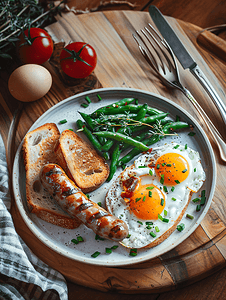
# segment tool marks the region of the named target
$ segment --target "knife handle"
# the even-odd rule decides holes
[[[182,91],[185,95],[190,101],[198,112],[205,123],[217,145],[220,153],[221,159],[224,161],[226,161],[226,144],[223,138],[210,119],[201,106],[196,100],[190,92],[189,90],[182,86],[181,89]]]
[[[226,126],[226,107],[225,105],[213,87],[209,81],[201,70],[198,66],[194,67],[196,68],[190,69],[190,71],[201,84],[212,99],[214,102],[214,103],[219,111]]]

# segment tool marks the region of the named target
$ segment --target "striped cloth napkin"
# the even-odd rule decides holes
[[[8,185],[8,174],[6,161],[5,150],[1,136],[0,137],[0,300],[4,299],[21,300],[46,300],[67,300],[68,298],[67,284],[63,276],[57,271],[52,269],[36,257],[17,234],[9,211],[10,207],[10,195]]]

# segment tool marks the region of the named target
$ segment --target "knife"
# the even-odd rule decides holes
[[[225,124],[226,124],[226,107],[225,105],[211,84],[207,78],[198,66],[197,64],[188,52],[171,27],[165,18],[156,6],[151,5],[149,8],[149,13],[156,26],[161,34],[167,42],[171,48],[177,58],[184,69],[189,69],[194,76],[204,88],[212,99],[214,103],[219,111]]]

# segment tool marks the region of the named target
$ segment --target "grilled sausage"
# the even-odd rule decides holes
[[[40,179],[45,189],[55,198],[58,203],[64,210],[68,212],[71,217],[76,217],[84,223],[88,227],[93,230],[96,234],[104,238],[110,239],[115,241],[119,241],[125,238],[128,234],[128,228],[125,222],[117,218],[98,205],[98,204],[88,199],[86,195],[77,187],[73,181],[68,178],[66,174],[61,167],[56,164],[46,164],[42,169],[40,175]]]

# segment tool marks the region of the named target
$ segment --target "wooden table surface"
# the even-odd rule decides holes
[[[212,143],[217,162],[218,177],[216,190],[211,208],[199,227],[187,240],[163,257],[131,268],[131,278],[120,278],[120,284],[118,284],[119,274],[128,274],[125,269],[114,269],[114,276],[110,277],[112,270],[97,268],[91,268],[90,279],[81,275],[87,265],[77,267],[77,263],[72,263],[57,255],[38,241],[26,227],[17,210],[15,205],[12,206],[12,213],[17,231],[30,248],[44,261],[63,273],[68,280],[69,292],[69,299],[82,299],[93,297],[97,299],[127,299],[127,292],[130,299],[145,299],[150,292],[148,299],[162,299],[169,296],[173,299],[197,299],[209,299],[213,285],[217,285],[223,282],[226,252],[225,243],[225,206],[224,201],[226,197],[224,188],[226,171],[225,164],[220,159],[216,145]],[[59,18],[57,23],[50,25],[47,29],[57,44],[63,38],[66,43],[72,40],[84,40],[93,45],[97,51],[98,63],[95,73],[93,87],[109,87],[114,86],[138,88],[154,92],[173,100],[198,118],[197,114],[189,104],[181,93],[177,91],[171,91],[164,87],[149,69],[142,58],[130,34],[136,29],[143,28],[150,19],[147,13],[143,12],[119,11],[101,12],[76,16],[72,13],[68,13]],[[47,95],[38,101],[21,105],[20,103],[11,97],[7,89],[8,74],[1,75],[0,100],[1,110],[0,119],[1,131],[7,150],[9,165],[17,147],[29,128],[38,117],[51,106],[61,101],[67,97],[82,90],[87,89],[87,85],[82,84],[75,86],[65,84],[57,71],[54,64],[49,62],[44,65],[51,73],[53,77],[53,86]],[[196,38],[201,28],[172,18],[167,18],[173,27],[202,68],[224,100],[226,87],[225,80],[226,73],[225,65],[198,47]],[[225,134],[218,112],[204,91],[195,81],[189,73],[180,69],[182,81],[200,102],[220,131]],[[226,296],[222,286],[212,293],[221,300]],[[199,281],[211,274],[215,274],[204,281]],[[196,282],[192,287],[183,287]],[[136,275],[136,283],[132,279]],[[135,75],[130,77],[131,71]],[[111,47],[114,40],[114,49]],[[205,125],[201,124],[207,132]],[[124,294],[114,293],[116,291]]]

